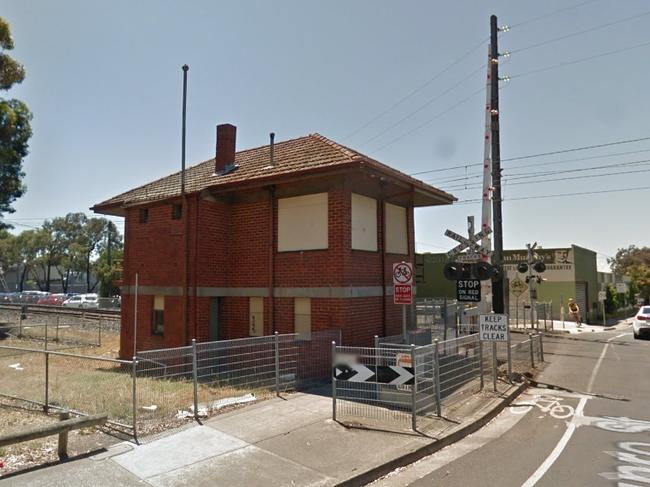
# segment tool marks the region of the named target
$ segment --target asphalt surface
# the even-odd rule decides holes
[[[392,474],[374,484],[389,487],[404,485],[423,486],[597,486],[601,485],[638,486],[650,484],[650,340],[634,340],[630,326],[615,331],[546,338],[545,342],[546,368],[537,378],[538,385],[530,389],[481,431],[440,452]]]

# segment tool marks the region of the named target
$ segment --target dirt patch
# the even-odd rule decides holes
[[[59,460],[57,453],[58,435],[47,437],[0,448],[0,477],[15,472]],[[0,404],[0,432],[9,433],[35,426],[59,421],[56,414],[46,415],[40,410],[26,406],[16,401],[1,399]],[[68,455],[72,457],[105,448],[120,441],[118,437],[107,434],[100,429],[92,428],[70,431],[68,443]]]

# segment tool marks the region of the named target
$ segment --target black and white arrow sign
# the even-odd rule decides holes
[[[389,366],[376,366],[357,364],[339,364],[334,367],[333,374],[335,379],[353,382],[364,382],[379,383],[393,385],[406,385],[413,384],[414,380],[413,370],[411,367]]]

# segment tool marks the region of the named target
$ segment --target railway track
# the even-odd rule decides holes
[[[64,316],[79,316],[91,319],[112,318],[119,319],[120,315],[120,309],[80,309],[57,306],[32,304],[12,303],[4,303],[0,305],[0,310],[12,310],[19,311],[22,306],[27,306],[27,312],[48,313]]]

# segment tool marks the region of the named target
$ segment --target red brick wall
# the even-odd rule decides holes
[[[198,200],[192,195],[188,201],[190,237],[189,242],[190,287],[240,287],[269,289],[269,254],[270,200],[262,195],[252,201],[230,203]],[[381,286],[383,242],[379,214],[383,210],[378,202],[378,252],[351,250],[351,184],[333,183],[328,196],[329,248],[325,250],[274,253],[274,287],[324,287]],[[138,208],[131,208],[126,211],[125,234],[124,285],[134,286],[137,271],[141,286],[167,286],[183,289],[183,220],[171,220],[171,202],[149,205],[149,222],[140,224]],[[342,327],[344,344],[371,345],[373,335],[383,335],[382,297],[360,298],[312,298],[312,331]],[[208,297],[190,298],[188,311],[189,331],[183,330],[182,297],[177,295],[165,297],[165,333],[163,337],[153,336],[151,330],[153,296],[141,296],[139,301],[138,324],[138,349],[183,346],[195,333],[198,340],[208,340],[210,301]],[[248,336],[249,297],[222,297],[219,323],[223,338],[239,338]],[[122,303],[122,318],[121,357],[132,356],[133,330],[133,295],[125,294]],[[275,329],[282,333],[294,332],[293,298],[272,298]],[[392,286],[392,263],[404,260],[414,261],[413,209],[408,210],[409,256],[385,254],[383,272],[386,285]],[[392,304],[392,296],[386,296],[387,335],[401,333],[401,307]],[[264,298],[264,321],[266,334],[272,333],[271,320],[271,298]],[[277,245],[277,203],[274,207],[274,246]],[[369,184],[367,191],[374,190]]]

